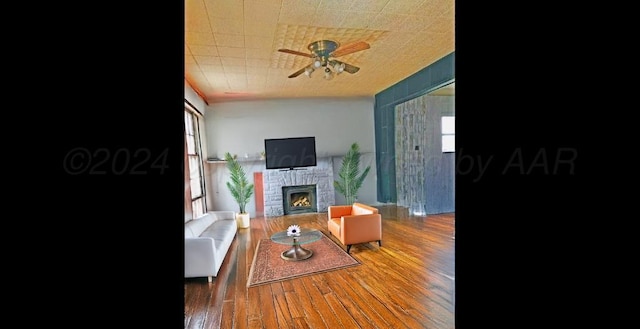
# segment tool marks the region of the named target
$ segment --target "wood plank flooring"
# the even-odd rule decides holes
[[[455,328],[454,320],[455,264],[454,213],[423,216],[409,216],[405,209],[392,206],[378,207],[383,217],[383,231],[382,248],[375,243],[353,245],[350,252],[362,265],[250,288],[245,287],[258,241],[293,224],[318,229],[328,234],[327,225],[327,213],[316,213],[252,218],[250,228],[239,229],[217,277],[209,284],[206,278],[185,278],[184,291],[185,311],[184,328],[222,328],[226,329],[251,328],[415,328],[448,329]],[[331,238],[342,246],[336,238]]]

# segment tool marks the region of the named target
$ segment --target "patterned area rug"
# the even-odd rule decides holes
[[[359,265],[360,263],[332,240],[323,234],[322,238],[315,242],[303,245],[302,247],[313,251],[313,255],[308,259],[297,261],[289,261],[281,258],[281,253],[291,248],[290,246],[276,243],[268,239],[261,239],[258,243],[252,263],[247,283],[247,287],[251,287],[295,278],[349,267]]]

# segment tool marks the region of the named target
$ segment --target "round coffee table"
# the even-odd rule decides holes
[[[311,243],[319,240],[323,234],[318,229],[311,229],[301,228],[298,236],[289,236],[286,231],[277,232],[271,236],[271,241],[281,244],[290,245],[291,248],[281,253],[281,258],[285,260],[296,261],[307,259],[313,255],[313,251],[302,247],[301,245]]]

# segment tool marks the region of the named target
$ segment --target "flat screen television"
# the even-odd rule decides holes
[[[303,167],[309,167],[316,166],[317,162],[316,156],[315,137],[297,137],[293,138],[282,138],[264,139],[266,160],[265,161],[266,169],[291,169]]]

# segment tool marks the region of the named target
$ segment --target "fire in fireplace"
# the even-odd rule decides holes
[[[310,200],[308,196],[308,193],[304,192],[306,193],[296,193],[292,194],[292,198],[291,205],[294,207],[307,207],[311,206]]]
[[[284,186],[282,187],[283,195],[283,201],[284,215],[313,212],[317,212],[316,197],[316,184],[312,185]]]

